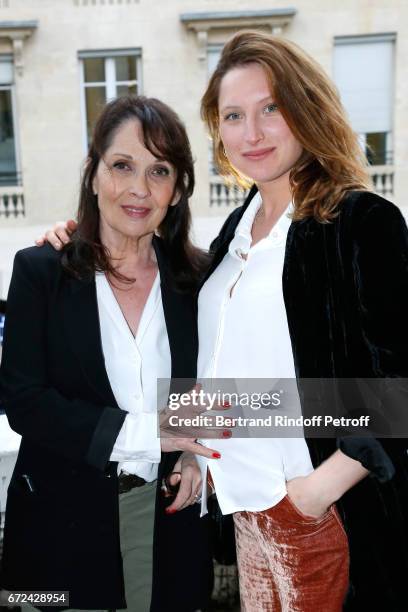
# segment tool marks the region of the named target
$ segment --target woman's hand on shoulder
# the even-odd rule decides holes
[[[77,223],[72,219],[65,222],[57,222],[52,229],[48,230],[44,235],[35,240],[35,244],[38,246],[43,246],[47,241],[54,249],[59,250],[66,244],[70,242],[72,233],[77,229]]]

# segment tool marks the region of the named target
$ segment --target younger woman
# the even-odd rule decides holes
[[[198,376],[224,378],[298,378],[302,390],[302,379],[408,377],[408,229],[398,208],[370,191],[366,162],[340,102],[336,89],[319,66],[293,43],[258,32],[240,32],[226,44],[202,100],[202,114],[213,138],[216,163],[221,174],[252,187],[244,206],[232,212],[211,248],[213,261],[199,296],[199,341]],[[242,606],[244,611],[338,612],[349,590],[349,610],[405,610],[408,605],[405,584],[408,568],[407,441],[348,437],[335,440],[271,439],[235,439],[216,442],[215,447],[222,451],[222,460],[210,467],[221,510],[234,513]],[[333,504],[341,499],[348,538]],[[351,554],[349,589],[348,547]]]

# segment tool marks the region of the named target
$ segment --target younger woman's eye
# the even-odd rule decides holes
[[[278,109],[278,105],[275,103],[270,103],[272,104],[268,104],[264,109],[265,112],[268,113],[273,113]]]
[[[232,112],[225,115],[224,120],[234,121],[240,118],[240,114],[236,112]]]

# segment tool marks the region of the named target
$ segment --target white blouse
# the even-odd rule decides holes
[[[160,276],[157,275],[145,305],[135,338],[130,330],[112,290],[104,274],[96,273],[97,298],[103,351],[106,370],[113,393],[120,408],[128,412],[113,448],[110,460],[119,462],[118,473],[122,470],[142,477],[148,481],[156,480],[161,454],[160,440],[158,433],[157,409],[167,405],[167,391],[163,390],[162,397],[157,397],[157,378],[171,378],[171,356],[161,297]]]
[[[259,192],[251,202],[236,229],[235,235],[223,260],[203,286],[199,296],[199,313],[198,320],[199,342],[198,379],[231,378],[240,379],[264,379],[295,378],[294,364],[282,288],[282,277],[287,233],[291,222],[288,216],[290,205],[267,236],[251,248],[251,231],[255,216],[262,202]],[[304,438],[234,438],[229,439],[203,440],[202,444],[220,451],[223,458],[211,461],[198,457],[203,476],[202,515],[206,513],[206,470],[210,468],[221,510],[225,514],[241,510],[254,511],[264,510],[278,503],[286,494],[286,481],[295,477],[308,474],[314,470]],[[204,389],[210,385],[209,381],[203,381]],[[296,401],[300,402],[296,391]],[[264,392],[270,389],[257,389]]]

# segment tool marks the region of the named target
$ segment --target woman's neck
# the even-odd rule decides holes
[[[262,201],[263,215],[266,220],[277,220],[286,209],[292,198],[291,190],[289,182],[289,176],[288,174],[273,181],[258,184],[257,186],[261,196]]]
[[[126,271],[150,267],[156,260],[152,242],[153,234],[151,233],[136,238],[123,235],[102,226],[100,232],[102,244],[109,250],[110,257],[115,268],[122,273]]]

